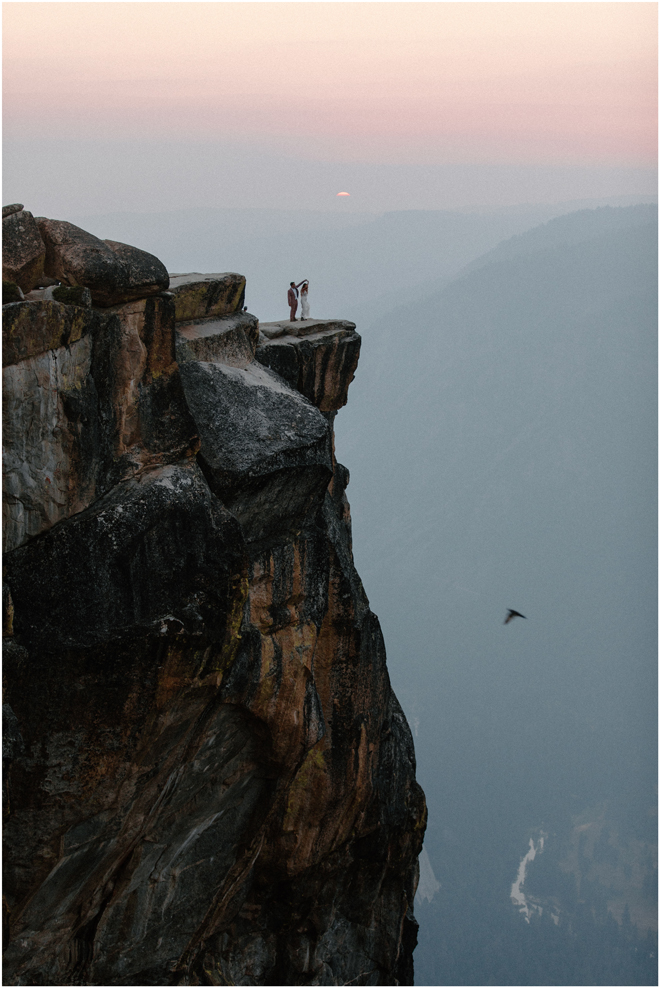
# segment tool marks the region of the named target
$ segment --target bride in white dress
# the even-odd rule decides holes
[[[302,311],[301,320],[306,320],[309,318],[310,308],[308,290],[309,282],[305,281],[301,288],[301,309]]]

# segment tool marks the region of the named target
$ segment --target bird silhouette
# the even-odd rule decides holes
[[[518,617],[524,618],[526,619],[524,615],[512,609],[508,609],[508,614],[505,619],[504,624],[509,623],[513,618]]]

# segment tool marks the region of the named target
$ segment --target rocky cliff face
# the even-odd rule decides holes
[[[412,907],[426,814],[408,725],[389,684],[382,635],[352,562],[347,470],[335,461],[332,424],[355,371],[361,342],[352,323],[327,321],[262,325],[242,309],[245,283],[238,274],[173,276],[167,292],[156,259],[121,244],[98,241],[68,224],[33,217],[11,206],[4,221],[28,240],[7,252],[22,278],[5,287],[4,324],[5,539],[4,596],[5,984],[411,985],[416,928]],[[35,262],[36,226],[46,246]]]

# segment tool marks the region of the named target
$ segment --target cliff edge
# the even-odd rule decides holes
[[[334,460],[333,425],[356,369],[361,341],[352,323],[327,320],[262,325],[243,308],[245,279],[235,273],[169,276],[158,259],[129,246],[98,239],[68,223],[34,217],[18,204],[3,209],[4,647],[5,983],[19,985],[411,985],[416,926],[412,910],[426,815],[410,731],[389,682],[382,635],[353,564],[347,470]]]

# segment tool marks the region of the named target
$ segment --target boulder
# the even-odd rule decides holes
[[[163,263],[154,255],[132,246],[109,240],[104,240],[105,244],[110,247],[125,269],[127,280],[125,290],[117,301],[124,302],[159,293],[167,290],[169,285],[169,276]]]
[[[112,304],[121,301],[121,290],[125,285],[126,275],[122,265],[114,251],[100,239],[69,222],[38,217],[37,222],[46,247],[45,273],[67,285],[80,285],[90,288],[95,304]]]
[[[353,380],[359,357],[361,341],[353,323],[318,319],[315,323],[315,332],[302,337],[287,334],[269,338],[263,331],[270,330],[272,324],[261,325],[260,329],[263,335],[255,353],[256,360],[277,373],[293,388],[297,389],[322,412],[335,412],[346,404],[350,384]]]
[[[246,280],[242,274],[230,273],[211,274],[191,273],[170,275],[169,290],[175,295],[176,317],[177,322],[186,322],[221,316],[242,310],[244,304]]]
[[[38,217],[37,223],[46,246],[45,274],[69,286],[83,286],[89,288],[95,305],[107,307],[160,293],[168,287],[169,279],[164,265],[153,255],[130,246],[112,241],[104,241],[70,223]]]
[[[238,518],[248,541],[260,541],[299,529],[307,512],[317,498],[322,498],[332,474],[331,430],[323,416],[305,399],[276,376],[256,362],[243,369],[216,363],[189,361],[181,365],[180,370],[187,401],[201,440],[199,459],[211,488]]]
[[[22,211],[25,205],[18,203],[2,207],[2,217],[3,219],[13,214]]]
[[[29,292],[37,283],[43,273],[46,254],[46,249],[37,224],[31,212],[21,209],[3,216],[2,229],[3,280],[14,282],[25,292]]]
[[[240,312],[221,318],[178,326],[176,351],[178,363],[182,363],[188,360],[215,361],[238,367],[247,367],[254,359],[259,337],[259,323],[256,317],[248,313]]]

